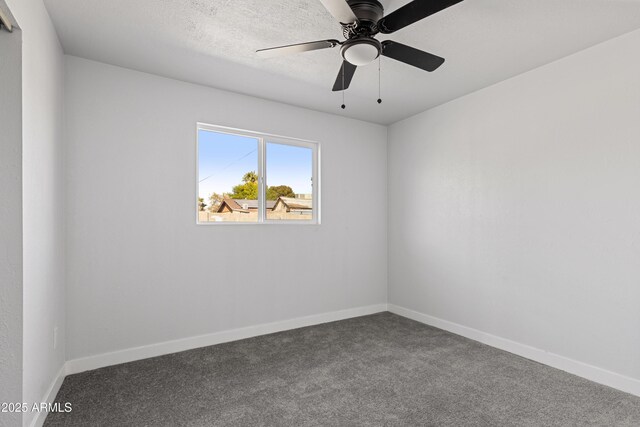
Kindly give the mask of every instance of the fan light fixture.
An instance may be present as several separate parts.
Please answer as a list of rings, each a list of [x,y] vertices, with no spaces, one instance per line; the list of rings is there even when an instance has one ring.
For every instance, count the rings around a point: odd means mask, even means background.
[[[345,44],[342,49],[342,55],[344,59],[353,65],[358,66],[363,66],[372,62],[377,59],[380,53],[380,49],[376,43],[372,43],[367,40],[363,41]]]
[[[12,32],[13,28],[12,23],[8,16],[5,15],[1,7],[0,10],[0,29],[4,26],[8,32]]]
[[[379,34],[392,34],[425,18],[457,4],[464,0],[412,0],[384,17],[384,8],[380,0],[319,0],[340,26],[345,40],[329,39],[263,49],[256,52],[263,57],[273,57],[287,54],[334,48],[339,46],[343,60],[332,91],[346,91],[358,67],[371,63],[381,55],[429,72],[435,71],[445,62],[445,58],[390,40],[379,41],[375,38]]]

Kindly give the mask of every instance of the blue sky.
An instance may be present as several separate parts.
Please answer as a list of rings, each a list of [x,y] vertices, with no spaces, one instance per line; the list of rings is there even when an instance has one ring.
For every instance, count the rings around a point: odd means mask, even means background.
[[[199,196],[208,201],[209,196],[214,192],[221,194],[225,192],[231,192],[232,187],[240,183],[243,175],[248,171],[258,171],[258,140],[250,137],[226,134],[203,130],[199,130]],[[295,193],[311,193],[312,161],[312,150],[308,148],[271,143],[267,139],[266,150],[267,169],[266,174],[267,186],[289,185]]]

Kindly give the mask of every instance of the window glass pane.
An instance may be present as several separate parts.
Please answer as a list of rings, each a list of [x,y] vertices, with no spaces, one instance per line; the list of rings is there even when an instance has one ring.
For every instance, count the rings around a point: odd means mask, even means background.
[[[240,135],[228,134],[198,129],[198,160],[199,164],[198,191],[198,217],[200,223],[215,222],[258,222],[258,139]]]
[[[312,220],[313,198],[312,182],[313,170],[313,149],[297,146],[280,144],[267,141],[266,148],[266,220],[285,220],[289,221],[304,220]]]

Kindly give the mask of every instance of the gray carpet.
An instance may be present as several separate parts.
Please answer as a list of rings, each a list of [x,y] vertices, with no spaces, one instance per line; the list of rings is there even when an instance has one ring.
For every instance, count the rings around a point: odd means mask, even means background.
[[[349,426],[372,425],[469,426],[640,426],[640,398],[611,389],[537,363],[389,313],[373,315],[300,329],[108,367],[66,377],[56,401],[73,403],[72,413],[50,413],[45,426]]]

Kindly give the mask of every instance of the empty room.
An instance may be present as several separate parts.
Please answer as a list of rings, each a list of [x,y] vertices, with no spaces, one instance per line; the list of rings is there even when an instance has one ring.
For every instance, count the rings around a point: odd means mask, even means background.
[[[640,426],[640,0],[0,0],[0,427],[97,426]]]

